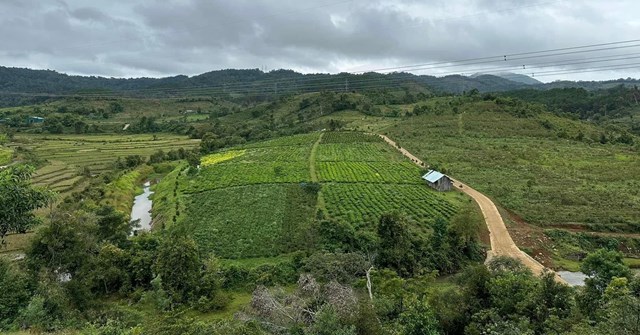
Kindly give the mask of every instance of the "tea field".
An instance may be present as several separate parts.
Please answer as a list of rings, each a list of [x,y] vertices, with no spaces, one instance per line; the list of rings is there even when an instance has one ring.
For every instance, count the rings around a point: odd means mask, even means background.
[[[438,217],[450,218],[456,213],[461,203],[468,200],[460,193],[442,194],[429,189],[420,178],[421,170],[403,158],[395,149],[390,147],[377,136],[358,132],[319,132],[280,138],[234,148],[201,157],[201,169],[194,173],[180,166],[155,188],[159,206],[170,200],[179,204],[170,211],[160,208],[156,216],[168,223],[169,229],[186,230],[192,234],[204,252],[212,252],[221,258],[236,259],[271,257],[314,248],[313,226],[317,216],[348,223],[357,229],[373,231],[381,214],[396,211],[406,214],[413,227],[428,232],[431,223]]]

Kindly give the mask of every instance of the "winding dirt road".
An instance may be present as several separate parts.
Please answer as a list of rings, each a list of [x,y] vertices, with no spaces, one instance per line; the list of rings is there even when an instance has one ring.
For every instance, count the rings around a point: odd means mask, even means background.
[[[496,206],[488,197],[472,188],[452,178],[454,187],[473,198],[479,206],[485,219],[490,235],[491,250],[488,253],[487,261],[496,256],[506,256],[517,259],[527,267],[534,273],[540,275],[545,269],[550,270],[518,248],[512,239]],[[400,147],[392,140],[385,135],[377,134],[389,144],[399,150],[402,154],[410,159],[419,166],[424,167],[427,165],[405,149]],[[556,274],[556,281],[567,284],[567,282]]]

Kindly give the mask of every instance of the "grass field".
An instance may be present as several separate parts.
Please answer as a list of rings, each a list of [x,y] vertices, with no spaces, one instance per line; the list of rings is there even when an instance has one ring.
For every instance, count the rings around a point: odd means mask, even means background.
[[[32,150],[39,158],[48,161],[35,172],[33,179],[35,184],[48,187],[64,195],[81,188],[91,175],[95,175],[113,169],[113,164],[119,157],[123,158],[129,155],[140,155],[146,158],[151,154],[159,150],[167,151],[181,148],[188,149],[196,147],[199,142],[183,136],[164,134],[154,135],[99,135],[17,135],[15,146],[20,146]]]
[[[594,143],[564,139],[557,136],[559,129],[572,135],[581,132],[588,138],[596,132],[592,125],[546,115],[535,118],[517,118],[508,114],[485,110],[478,106],[479,111],[471,111],[461,114],[446,113],[414,117],[387,128],[386,133],[426,162],[446,171],[453,176],[484,192],[504,207],[516,213],[528,222],[543,226],[559,225],[575,223],[597,230],[640,230],[640,170],[640,156],[636,148],[629,146]],[[551,128],[543,126],[542,118],[551,121]]]
[[[204,252],[213,252],[222,258],[239,259],[272,257],[313,247],[312,225],[319,208],[325,217],[348,223],[357,228],[372,230],[382,213],[393,211],[405,212],[413,226],[427,231],[435,218],[440,216],[448,218],[455,214],[461,201],[465,200],[462,194],[440,194],[428,188],[420,178],[420,169],[408,162],[395,150],[384,143],[376,136],[353,132],[328,132],[291,136],[253,144],[203,157],[201,170],[193,176],[180,167],[157,185],[154,206],[164,206],[177,201],[175,209],[160,208],[156,214],[174,229],[183,229],[193,234]],[[320,188],[312,184],[311,168],[317,176]]]

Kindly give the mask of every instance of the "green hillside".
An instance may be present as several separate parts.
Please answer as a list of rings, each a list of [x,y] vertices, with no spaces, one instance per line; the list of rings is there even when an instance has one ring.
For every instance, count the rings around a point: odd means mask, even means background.
[[[492,102],[476,102],[461,105],[456,112],[452,110],[413,117],[399,122],[385,129],[388,134],[425,161],[443,170],[495,198],[501,205],[522,217],[525,221],[543,226],[578,224],[593,230],[626,231],[640,232],[640,183],[637,178],[640,173],[640,158],[637,147],[624,144],[602,144],[599,140],[605,131],[592,125],[543,113],[521,117],[510,114]]]

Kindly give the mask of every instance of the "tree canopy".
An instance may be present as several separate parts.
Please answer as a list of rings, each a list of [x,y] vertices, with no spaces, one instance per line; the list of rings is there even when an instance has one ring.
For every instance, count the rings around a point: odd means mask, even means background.
[[[34,170],[33,167],[25,165],[16,165],[0,171],[0,241],[4,242],[4,237],[9,233],[23,233],[40,222],[34,214],[33,210],[44,207],[53,196],[51,192],[32,186],[31,181],[31,176]]]

